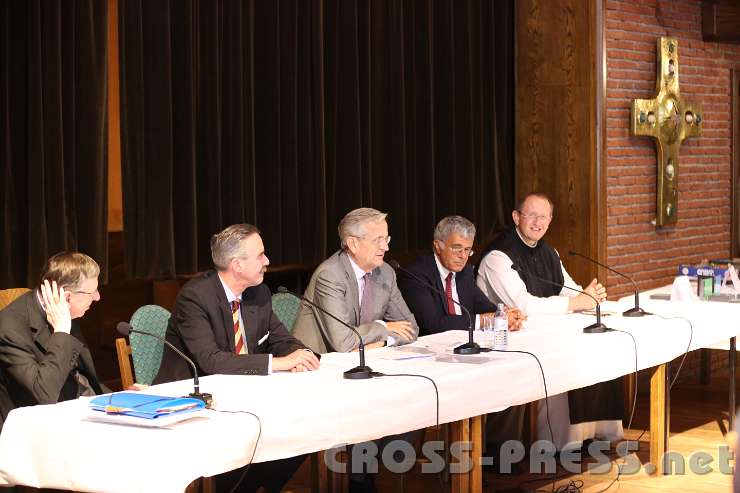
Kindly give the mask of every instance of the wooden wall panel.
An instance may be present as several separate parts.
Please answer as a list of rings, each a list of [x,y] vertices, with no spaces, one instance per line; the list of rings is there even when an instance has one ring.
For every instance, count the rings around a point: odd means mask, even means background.
[[[732,121],[732,196],[731,252],[732,256],[736,258],[740,257],[740,64],[732,72],[732,89],[731,93]]]
[[[572,249],[597,258],[603,258],[602,248],[604,225],[600,218],[602,196],[596,164],[601,161],[596,151],[598,113],[596,84],[598,77],[596,47],[601,44],[602,29],[597,24],[598,0],[587,2],[580,0],[523,0],[516,3],[516,186],[518,198],[533,190],[547,193],[555,203],[555,215],[546,239],[559,250],[570,273],[579,283],[586,283],[597,273],[597,269],[586,261],[567,257],[567,251]]]
[[[740,43],[740,28],[740,3],[736,0],[702,0],[702,33],[704,41],[711,41],[731,43]]]

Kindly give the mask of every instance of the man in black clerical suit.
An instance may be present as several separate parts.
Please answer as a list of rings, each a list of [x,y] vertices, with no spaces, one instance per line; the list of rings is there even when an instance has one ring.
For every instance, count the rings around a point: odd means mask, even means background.
[[[515,227],[496,238],[483,254],[478,269],[477,284],[492,301],[499,301],[521,309],[526,315],[545,314],[561,314],[595,308],[592,296],[601,302],[607,298],[606,290],[595,278],[584,289],[574,281],[565,269],[556,250],[543,239],[553,218],[554,204],[545,194],[531,193],[519,202],[512,214]],[[579,443],[595,437],[614,441],[623,436],[621,419],[624,415],[621,379],[615,380],[553,396],[549,400],[550,415],[555,446],[559,449],[570,443]],[[538,434],[541,439],[550,439],[545,406],[541,405],[538,420]],[[580,294],[572,289],[588,292],[591,296]],[[518,272],[512,269],[513,264],[517,264]]]
[[[85,344],[77,319],[83,316],[93,303],[100,300],[98,289],[99,266],[94,260],[85,254],[74,252],[60,252],[49,259],[44,266],[39,287],[22,295],[0,312],[0,429],[10,410],[18,407],[53,403],[74,399],[82,395],[94,395],[107,391],[98,381],[90,352]]]
[[[468,330],[469,318],[453,300],[467,307],[474,320],[475,329],[484,324],[492,324],[497,308],[476,285],[472,266],[467,263],[472,254],[476,230],[472,222],[462,216],[448,216],[439,221],[434,231],[433,254],[421,256],[406,269],[399,274],[398,285],[420,328],[420,336],[450,330]],[[523,422],[525,406],[513,406],[503,411],[490,414],[487,423],[487,449],[497,463],[500,446],[508,440],[521,440],[523,433]],[[519,309],[506,309],[510,330],[520,330],[524,317]],[[415,279],[410,273],[423,280]],[[433,290],[430,285],[438,288]]]
[[[211,240],[212,257],[216,269],[188,282],[178,294],[165,338],[194,360],[200,375],[225,374],[266,375],[274,371],[308,371],[317,369],[319,365],[317,356],[289,333],[272,310],[270,290],[261,283],[269,261],[265,254],[263,243],[257,227],[247,224],[235,224],[214,235]],[[272,492],[279,492],[306,456],[250,465],[244,473],[242,468],[216,477],[218,491],[230,491],[239,480],[239,492],[255,491],[261,486]],[[165,382],[192,377],[190,367],[172,351],[165,350],[161,366],[154,383]]]

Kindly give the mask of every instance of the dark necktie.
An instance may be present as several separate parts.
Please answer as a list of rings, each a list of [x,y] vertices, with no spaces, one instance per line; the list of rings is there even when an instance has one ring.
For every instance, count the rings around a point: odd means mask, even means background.
[[[453,274],[451,271],[446,278],[445,286],[445,290],[448,314],[452,315],[456,315],[455,305],[453,300],[452,291],[452,284]]]
[[[367,272],[362,278],[364,282],[363,286],[363,290],[360,308],[360,324],[370,323],[374,320],[372,309],[373,293],[372,291],[371,274]]]

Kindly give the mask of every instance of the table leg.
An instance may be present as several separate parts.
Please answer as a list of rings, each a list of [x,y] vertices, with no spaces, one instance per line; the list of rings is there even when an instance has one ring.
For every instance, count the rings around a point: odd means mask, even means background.
[[[483,455],[483,416],[476,416],[471,419],[471,438],[473,443],[472,454],[473,468],[471,472],[470,489],[470,493],[482,493],[483,487],[483,473],[482,469],[481,458]]]
[[[653,368],[651,377],[650,402],[650,463],[654,465],[656,474],[663,474],[665,470],[664,456],[668,443],[668,435],[669,425],[667,421],[668,413],[668,403],[667,396],[669,391],[667,383],[667,364],[662,364]]]
[[[736,409],[735,388],[736,366],[736,337],[732,337],[730,340],[729,363],[729,371],[730,375],[729,382],[729,431],[735,430],[735,419]]]
[[[451,435],[452,439],[449,445],[452,446],[455,444],[467,443],[471,440],[470,427],[470,419],[462,419],[451,424]],[[469,473],[459,472],[451,475],[451,493],[469,493],[470,489],[470,478]],[[470,457],[467,452],[458,460],[463,461]]]
[[[474,417],[455,422],[451,424],[451,440],[450,444],[459,443],[471,443],[470,451],[464,453],[460,459],[461,463],[465,463],[472,464],[470,471],[453,474],[451,476],[451,489],[452,493],[481,493],[483,488],[481,460],[483,453],[482,430],[482,416]]]
[[[706,348],[699,349],[700,357],[700,385],[707,385],[710,383],[711,373],[711,354],[710,350]]]

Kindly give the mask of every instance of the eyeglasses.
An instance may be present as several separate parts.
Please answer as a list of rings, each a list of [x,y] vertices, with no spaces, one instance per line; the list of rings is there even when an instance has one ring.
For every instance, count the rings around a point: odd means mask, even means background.
[[[452,253],[459,256],[464,253],[468,257],[474,256],[475,251],[470,247],[464,247],[460,245],[456,245],[450,246],[443,242],[442,242]]]
[[[391,237],[390,235],[388,236],[380,236],[373,239],[370,239],[362,237],[358,237],[356,238],[362,239],[368,241],[372,243],[377,247],[381,247],[384,245],[389,245],[391,241]]]
[[[80,291],[72,291],[73,294],[80,294],[87,295],[93,297],[98,293],[98,292],[97,288],[96,290],[92,292]]]
[[[524,213],[521,211],[517,211],[522,218],[527,219],[537,220],[544,221],[549,221],[552,219],[552,215],[544,215],[530,214]]]

